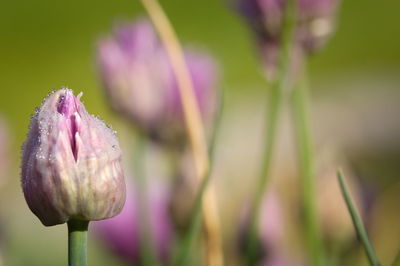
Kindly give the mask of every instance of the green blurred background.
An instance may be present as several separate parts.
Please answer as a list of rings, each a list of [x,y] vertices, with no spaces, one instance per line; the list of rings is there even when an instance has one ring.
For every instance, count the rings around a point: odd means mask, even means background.
[[[27,118],[50,90],[66,86],[76,90],[84,91],[84,98],[89,109],[102,114],[107,111],[100,93],[94,61],[94,51],[96,40],[110,31],[115,21],[131,19],[144,14],[139,1],[72,1],[2,1],[0,13],[0,81],[1,86],[0,111],[7,116],[16,135],[15,143],[21,143],[28,124]],[[337,33],[323,52],[316,55],[312,61],[311,74],[314,79],[325,78],[336,78],[351,71],[372,71],[400,73],[400,31],[398,13],[400,2],[392,0],[383,0],[378,2],[371,0],[366,0],[361,3],[356,1],[343,1]],[[223,69],[223,84],[226,89],[246,93],[252,93],[251,89],[263,86],[263,81],[256,58],[250,33],[240,19],[228,8],[230,1],[195,1],[169,0],[162,2],[183,42],[196,44],[209,50],[218,58]],[[322,85],[313,89],[323,89]]]
[[[98,114],[111,124],[116,119],[107,106],[99,86],[94,59],[96,40],[109,32],[116,21],[133,19],[144,14],[139,1],[118,0],[110,1],[99,0],[37,1],[22,0],[18,1],[1,1],[0,16],[0,114],[5,117],[9,125],[12,139],[11,155],[14,163],[11,167],[7,186],[2,188],[0,206],[4,216],[13,217],[5,220],[11,228],[8,234],[10,239],[9,260],[12,265],[58,265],[66,260],[66,242],[51,243],[65,236],[65,227],[44,228],[25,205],[19,185],[19,150],[27,131],[30,115],[50,91],[65,86],[84,93],[83,99],[89,112]],[[368,86],[379,91],[383,87],[395,92],[400,81],[400,26],[398,14],[400,2],[393,0],[369,0],[359,1],[345,0],[342,4],[337,32],[324,50],[312,58],[310,68],[314,95],[329,94],[331,89],[347,91],[352,87],[333,86],[332,84],[352,84],[349,80],[366,77]],[[243,22],[229,7],[231,1],[199,0],[170,0],[161,2],[172,21],[181,40],[210,51],[219,61],[223,76],[221,84],[226,94],[228,105],[236,102],[235,98],[257,96],[265,85],[250,33]],[[394,155],[390,157],[394,169],[388,174],[394,176],[386,184],[393,184],[393,180],[398,179],[399,158]],[[109,259],[101,257],[91,265],[110,265]],[[400,98],[392,98],[392,102],[399,102]],[[397,123],[396,117],[388,117]],[[387,159],[377,158],[383,162]]]

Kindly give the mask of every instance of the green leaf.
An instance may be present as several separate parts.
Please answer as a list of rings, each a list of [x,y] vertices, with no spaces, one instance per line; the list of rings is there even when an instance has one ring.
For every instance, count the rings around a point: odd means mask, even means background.
[[[371,266],[381,266],[377,256],[375,251],[370,241],[362,220],[359,215],[356,209],[350,196],[344,181],[344,178],[340,171],[338,171],[337,174],[338,179],[341,191],[346,203],[349,212],[351,216],[354,227],[356,231],[363,246]]]

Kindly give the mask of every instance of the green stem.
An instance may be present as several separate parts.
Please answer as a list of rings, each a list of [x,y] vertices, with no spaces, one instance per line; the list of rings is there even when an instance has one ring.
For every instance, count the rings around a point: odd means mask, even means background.
[[[148,190],[145,167],[146,145],[147,141],[146,137],[143,132],[138,132],[135,145],[134,154],[133,153],[134,162],[133,166],[134,170],[134,175],[138,185],[137,186],[136,191],[137,195],[135,199],[138,203],[139,209],[139,222],[141,230],[140,231],[140,256],[141,264],[145,266],[158,266],[159,262],[156,254],[153,235],[152,234],[150,226],[150,206],[147,205],[149,201],[148,196]]]
[[[379,260],[371,243],[368,237],[368,235],[361,219],[353,203],[344,181],[343,175],[339,171],[337,174],[338,180],[342,194],[345,200],[347,207],[352,219],[354,227],[367,255],[369,262],[371,266],[380,266]],[[396,263],[393,264],[396,265]]]
[[[180,246],[179,252],[175,261],[173,265],[179,266],[183,266],[188,265],[188,260],[190,252],[194,244],[194,242],[198,235],[200,231],[201,220],[201,216],[202,198],[209,182],[210,178],[210,174],[208,172],[206,176],[202,181],[200,188],[196,196],[192,214],[190,218],[189,226],[188,231],[185,235]]]
[[[304,215],[305,222],[304,222],[306,238],[306,244],[311,265],[315,266],[324,264],[324,254],[323,245],[317,218],[315,195],[315,183],[314,162],[312,146],[312,140],[310,127],[309,102],[309,96],[308,87],[306,83],[305,65],[304,67],[304,72],[300,80],[293,90],[292,108],[298,151],[298,156],[300,165],[300,174],[301,178]]]
[[[274,152],[274,142],[275,142],[280,113],[283,99],[283,94],[280,82],[276,82],[272,87],[269,99],[268,110],[266,117],[268,121],[265,132],[266,132],[266,137],[262,159],[262,165],[254,197],[250,217],[250,227],[248,239],[247,254],[247,265],[254,265],[256,262],[256,246],[258,231],[258,224],[261,207],[261,203],[267,189],[270,173],[271,164]]]
[[[87,266],[87,234],[89,221],[85,221],[70,219],[67,224],[68,228],[68,266]]]
[[[219,110],[215,118],[214,122],[212,135],[210,140],[209,149],[210,166],[209,170],[205,173],[205,177],[203,178],[198,191],[196,195],[192,211],[190,218],[188,229],[184,236],[176,257],[173,261],[173,265],[179,266],[183,266],[188,265],[188,260],[190,252],[199,233],[200,229],[202,214],[201,207],[202,209],[202,199],[205,191],[210,180],[213,164],[214,159],[216,138],[220,128],[224,105],[223,104],[223,95],[221,95],[220,106]]]
[[[282,33],[281,44],[281,48],[278,65],[277,75],[272,84],[269,97],[267,112],[265,116],[266,121],[265,124],[265,141],[262,159],[262,164],[257,186],[250,214],[249,227],[246,252],[247,256],[247,265],[255,265],[257,262],[256,253],[257,249],[256,245],[257,245],[258,224],[261,206],[261,203],[267,189],[270,173],[271,164],[274,152],[274,145],[276,137],[279,119],[279,117],[282,107],[284,92],[291,62],[290,52],[293,45],[293,34],[295,23],[295,1],[288,1],[285,12],[285,16]]]

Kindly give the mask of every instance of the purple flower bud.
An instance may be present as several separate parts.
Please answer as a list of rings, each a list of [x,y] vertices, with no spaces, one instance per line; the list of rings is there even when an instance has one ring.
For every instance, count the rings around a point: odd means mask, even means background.
[[[184,124],[179,91],[168,57],[150,22],[146,20],[140,20],[135,23],[122,25],[114,30],[112,37],[103,40],[99,42],[97,60],[105,89],[113,109],[125,115],[144,131],[156,139],[161,140],[179,139],[184,133]],[[202,53],[185,50],[185,56],[194,88],[204,121],[209,121],[214,112],[217,94],[216,87],[216,67],[212,58]]]
[[[274,254],[273,254],[268,258],[261,262],[260,265],[265,266],[303,266],[305,265],[301,260],[293,258],[290,258],[287,253],[288,252],[279,252]]]
[[[258,249],[256,254],[258,259],[257,265],[268,266],[286,266],[288,265],[299,266],[306,265],[297,256],[291,253],[288,246],[285,242],[285,234],[286,230],[282,203],[279,196],[275,190],[269,190],[262,200],[258,228],[258,236],[257,240]],[[248,246],[248,236],[249,224],[244,220],[246,222],[241,224],[240,237],[241,256],[245,256],[246,255],[245,251]],[[244,217],[248,219],[245,215]]]
[[[268,191],[262,202],[262,206],[260,212],[257,242],[259,246],[259,250],[257,250],[257,255],[260,261],[268,265],[273,265],[268,263],[277,260],[284,247],[283,243],[284,235],[284,223],[281,203],[277,195],[274,191]],[[249,217],[245,216],[244,223],[241,224],[240,237],[240,250],[244,256],[248,243],[249,224],[248,221]]]
[[[82,93],[75,97],[72,91],[67,89],[62,89],[52,93],[48,96],[32,118],[27,139],[23,147],[22,167],[22,188],[29,207],[45,226],[50,226],[66,222],[71,218],[90,221],[111,218],[120,212],[125,202],[125,188],[124,175],[121,166],[121,153],[115,132],[105,125],[103,121],[87,113],[84,106],[80,100]]]
[[[264,247],[268,247],[271,249],[278,249],[282,246],[284,237],[284,220],[283,216],[281,203],[276,193],[270,190],[265,197],[262,203],[262,209],[260,217],[259,229],[261,240],[264,246]]]
[[[264,57],[268,67],[276,68],[277,60],[277,56],[279,53],[280,45],[279,45],[282,33],[285,8],[289,0],[237,0],[237,4],[239,11],[245,18],[255,33],[259,42]],[[295,40],[296,52],[303,53],[310,53],[322,47],[333,31],[335,27],[335,15],[339,0],[294,0],[297,5],[297,9],[295,31]]]
[[[114,218],[93,223],[95,231],[104,241],[106,245],[122,258],[134,265],[139,264],[140,258],[140,246],[141,234],[144,230],[141,226],[140,210],[139,199],[133,186],[128,183],[127,192],[127,201],[121,213]],[[168,200],[169,194],[165,186],[159,183],[153,183],[149,188],[146,202],[148,215],[149,226],[148,230],[151,232],[152,240],[157,257],[161,261],[167,261],[169,256],[170,250],[172,243],[172,228],[167,210]]]

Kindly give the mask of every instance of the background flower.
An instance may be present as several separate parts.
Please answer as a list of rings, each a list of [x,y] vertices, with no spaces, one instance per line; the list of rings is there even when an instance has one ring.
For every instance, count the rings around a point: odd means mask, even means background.
[[[182,105],[180,99],[179,89],[167,55],[150,22],[143,19],[132,23],[122,24],[115,28],[112,36],[99,41],[97,60],[106,93],[114,110],[123,114],[131,120],[142,130],[150,135],[153,139],[175,143],[185,136]],[[205,53],[190,49],[185,49],[185,58],[192,80],[196,98],[204,121],[209,123],[215,111],[218,93],[217,88],[217,68],[213,58]]]
[[[278,58],[281,48],[280,42],[283,34],[285,11],[288,1],[286,0],[237,0],[237,6],[238,10],[244,17],[255,34],[267,73],[270,77],[274,75],[278,64]],[[321,48],[326,42],[334,30],[336,22],[335,17],[339,0],[294,0],[296,7],[294,34],[294,45],[292,55],[296,61],[305,54],[311,53]],[[297,63],[295,62],[295,69]]]
[[[145,231],[149,230],[151,238],[149,242],[154,244],[153,248],[159,260],[165,262],[168,260],[172,246],[173,232],[168,212],[168,202],[169,194],[166,186],[159,182],[152,180],[149,185],[145,198],[140,198],[137,192],[139,188],[128,182],[126,203],[121,213],[113,218],[93,223],[95,231],[101,238],[106,246],[122,258],[131,264],[136,265],[140,263],[140,247],[144,244],[141,240]],[[143,217],[141,208],[144,208],[147,217]],[[148,227],[144,226],[141,222],[145,222]]]

